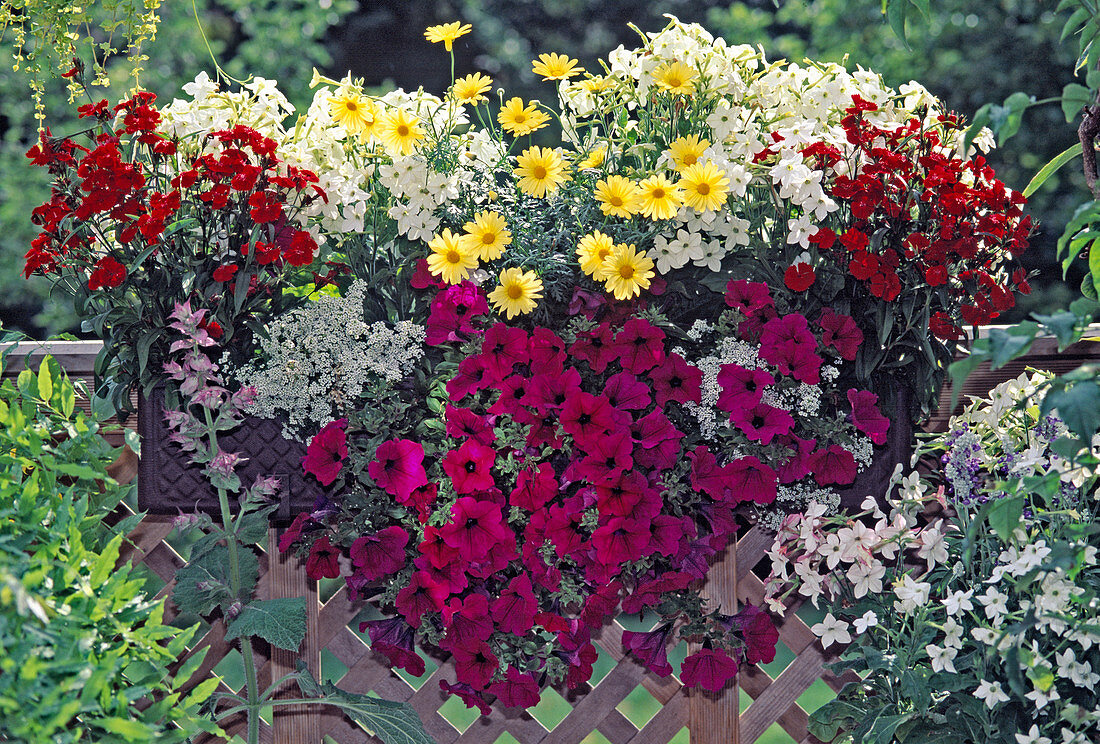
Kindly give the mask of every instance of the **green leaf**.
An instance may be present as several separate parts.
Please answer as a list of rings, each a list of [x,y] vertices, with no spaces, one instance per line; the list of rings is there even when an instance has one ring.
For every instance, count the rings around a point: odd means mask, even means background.
[[[1031,316],[1041,324],[1043,331],[1052,335],[1058,340],[1058,350],[1062,351],[1067,347],[1081,338],[1081,333],[1078,325],[1080,320],[1077,314],[1067,311],[1047,315],[1035,313]]]
[[[273,646],[292,651],[297,650],[305,635],[306,629],[306,616],[305,599],[301,597],[253,601],[246,605],[239,616],[228,626],[225,638],[227,641],[246,636],[257,636],[267,641]]]
[[[1046,180],[1064,165],[1083,153],[1083,146],[1078,142],[1053,158],[1040,169],[1024,189],[1023,196],[1027,199],[1039,189]]]
[[[390,701],[344,691],[329,683],[320,686],[313,678],[305,664],[299,660],[297,666],[297,681],[305,696],[318,697],[317,702],[337,706],[352,720],[361,724],[386,744],[435,744],[431,737],[427,734],[418,715],[409,704]]]
[[[1039,327],[1034,321],[1026,321],[1019,324],[1002,329],[993,327],[988,336],[991,354],[991,369],[995,370],[1003,366],[1010,361],[1026,353],[1031,346],[1038,333]]]
[[[906,37],[905,23],[909,0],[883,0],[883,11],[891,28],[894,32],[896,37],[901,41],[907,50],[911,49]]]
[[[236,531],[240,542],[246,545],[258,544],[266,537],[270,521],[271,514],[278,509],[279,504],[272,504],[259,509],[242,514],[238,520]]]
[[[106,473],[86,465],[67,462],[58,462],[53,465],[53,469],[65,475],[77,478],[81,478],[94,480],[101,479],[106,477]]]
[[[1089,270],[1095,290],[1100,294],[1100,240],[1097,240],[1091,245],[1088,258],[1089,264]]]
[[[1055,409],[1070,430],[1080,438],[1087,446],[1100,425],[1100,385],[1095,377],[1069,383],[1055,384],[1045,395],[1041,404],[1041,413],[1046,414]]]
[[[48,402],[52,399],[54,386],[48,357],[42,359],[39,369],[37,381],[37,386],[39,397],[43,400]]]
[[[205,701],[214,693],[222,680],[216,676],[205,680],[198,684],[184,700],[182,704],[186,707],[199,704]]]
[[[225,545],[215,545],[177,571],[172,597],[181,612],[208,616],[219,603],[232,601],[229,588],[231,584],[229,573],[230,569],[229,550]],[[250,597],[258,577],[258,560],[251,548],[237,551],[241,575],[241,594],[237,597],[243,601]]]
[[[988,359],[986,339],[980,339],[974,346],[969,356],[949,364],[948,371],[951,380],[952,396],[949,410],[953,412],[957,406],[964,383],[971,373],[984,361]]]
[[[111,733],[121,736],[127,741],[147,742],[153,740],[155,732],[150,727],[133,720],[116,717],[107,717],[97,722],[103,729]]]
[[[1007,496],[992,502],[988,514],[988,521],[995,534],[1005,542],[1009,541],[1014,530],[1020,526],[1023,514],[1024,504],[1024,496]]]
[[[963,155],[969,151],[974,139],[979,135],[982,129],[992,123],[992,118],[993,104],[987,103],[980,107],[975,114],[971,124],[965,135],[962,150]]]
[[[1071,123],[1082,108],[1090,104],[1093,98],[1092,92],[1086,87],[1077,83],[1069,83],[1064,87],[1061,102],[1061,107],[1067,123]]]

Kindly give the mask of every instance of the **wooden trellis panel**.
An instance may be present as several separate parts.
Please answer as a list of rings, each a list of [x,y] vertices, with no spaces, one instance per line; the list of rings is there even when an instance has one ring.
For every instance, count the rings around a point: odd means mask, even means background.
[[[261,558],[260,598],[307,596],[307,638],[297,653],[259,649],[257,664],[263,688],[292,669],[299,658],[319,677],[322,649],[326,649],[349,670],[337,683],[349,690],[409,702],[420,715],[429,734],[440,744],[492,744],[506,732],[522,744],[576,744],[607,740],[613,744],[666,744],[687,726],[692,744],[751,744],[776,722],[797,744],[817,744],[807,730],[807,714],[796,701],[818,678],[834,690],[857,679],[852,672],[838,678],[824,667],[833,658],[823,650],[807,625],[791,610],[779,625],[780,640],[795,657],[774,679],[759,668],[746,668],[721,695],[684,690],[674,676],[661,680],[622,653],[622,627],[615,623],[605,626],[594,640],[602,653],[615,662],[611,671],[578,694],[561,692],[572,708],[559,723],[548,729],[529,714],[494,706],[493,712],[459,731],[439,710],[448,701],[437,682],[453,678],[453,664],[445,657],[433,657],[438,667],[415,687],[388,668],[353,628],[364,603],[350,603],[342,589],[324,603],[297,558],[269,553]],[[763,603],[763,583],[755,569],[771,545],[771,535],[757,527],[748,531],[710,570],[704,589],[710,599],[731,610],[740,602]],[[320,744],[324,735],[341,744],[365,744],[377,740],[333,710],[309,706],[277,708],[274,727],[263,726],[262,741],[274,744]],[[169,518],[148,516],[133,532],[124,559],[143,564],[167,583],[158,596],[169,596],[175,571],[184,561],[166,540],[172,530]],[[981,394],[999,381],[1016,376],[1026,365],[1066,372],[1087,358],[1097,358],[1100,345],[1083,342],[1059,356],[1049,340],[1039,340],[1028,358],[997,372],[977,371],[963,393]],[[32,363],[48,350],[73,377],[90,379],[98,342],[65,342],[48,344],[26,344],[11,360],[33,350]],[[224,623],[215,621],[192,649],[210,648],[199,672],[207,677],[227,655],[239,653],[235,645],[224,642]],[[618,709],[640,684],[661,706],[659,711],[639,728]],[[111,472],[124,483],[136,476],[136,455],[126,450]],[[242,733],[244,720],[234,720],[225,727],[231,733]],[[753,700],[744,710],[739,710],[739,688]],[[930,428],[942,428],[945,418],[931,421]],[[274,529],[267,544],[275,545]]]

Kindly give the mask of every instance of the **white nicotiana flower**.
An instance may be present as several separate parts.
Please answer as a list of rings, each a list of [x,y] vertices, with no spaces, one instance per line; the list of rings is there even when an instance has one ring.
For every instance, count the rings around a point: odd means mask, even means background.
[[[973,610],[973,605],[971,598],[973,595],[973,590],[965,590],[967,591],[956,590],[942,601],[949,616],[953,616],[961,612]]]
[[[1041,735],[1037,725],[1033,724],[1026,734],[1016,733],[1015,736],[1017,744],[1053,744],[1052,740],[1048,737]]]
[[[872,611],[868,610],[863,616],[854,620],[853,624],[857,634],[864,634],[869,628],[877,626],[879,624],[877,615]]]
[[[819,637],[823,648],[827,648],[836,643],[846,644],[851,642],[851,636],[848,630],[849,625],[844,621],[834,617],[832,613],[827,613],[822,621],[812,626],[811,630]]]
[[[896,597],[895,608],[900,612],[908,614],[928,603],[931,587],[928,582],[917,582],[910,575],[906,574],[895,583],[893,591]]]
[[[1007,612],[1007,604],[1008,596],[1000,592],[992,586],[987,588],[985,594],[977,597],[978,601],[984,605],[984,612],[986,617],[994,622],[995,625],[1000,623]]]
[[[925,651],[929,656],[933,672],[944,672],[957,673],[953,661],[958,652],[956,648],[948,647],[942,647],[932,644],[925,646]]]
[[[974,696],[985,703],[986,707],[991,710],[1001,703],[1010,701],[1010,698],[1004,691],[1000,682],[996,681],[981,680],[978,686],[973,692]]]

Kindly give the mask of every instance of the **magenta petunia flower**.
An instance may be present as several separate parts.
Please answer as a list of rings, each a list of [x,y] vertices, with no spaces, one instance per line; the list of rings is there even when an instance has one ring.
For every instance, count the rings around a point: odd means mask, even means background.
[[[648,526],[644,520],[627,517],[611,517],[608,521],[593,532],[591,542],[595,550],[596,561],[607,566],[618,566],[625,562],[638,560],[642,558],[645,549],[651,540]]]
[[[683,590],[694,581],[694,576],[684,572],[666,572],[662,575],[638,583],[632,592],[623,599],[622,606],[623,611],[629,614],[636,614],[663,601],[668,593]]]
[[[359,537],[352,544],[349,551],[351,559],[357,573],[369,583],[400,570],[406,563],[405,548],[409,539],[408,533],[399,526],[390,526],[372,535]]]
[[[850,316],[838,314],[830,308],[826,307],[821,312],[816,324],[823,330],[821,341],[826,346],[831,346],[837,350],[843,358],[850,361],[856,358],[858,350],[864,339],[864,335],[855,322]]]
[[[348,454],[345,429],[348,419],[339,419],[328,424],[313,437],[302,460],[303,469],[314,476],[322,485],[328,486],[335,480],[343,466],[343,461]]]
[[[280,552],[287,552],[301,537],[302,532],[306,525],[313,520],[309,512],[302,512],[297,515],[289,528],[283,534],[279,540],[278,547]]]
[[[470,594],[464,598],[454,597],[444,607],[442,611],[444,625],[448,631],[443,644],[445,648],[452,648],[456,646],[467,646],[477,641],[488,641],[494,630],[494,625],[491,617],[488,598],[482,594]]]
[[[411,576],[408,583],[398,593],[395,600],[395,607],[411,626],[419,628],[424,613],[441,611],[449,594],[447,587],[431,578],[429,574],[421,570],[417,570]]]
[[[577,462],[576,475],[590,483],[601,484],[615,481],[624,471],[633,467],[633,441],[628,430],[620,429],[602,436],[591,439],[585,442],[584,450],[585,456]]]
[[[611,376],[604,385],[604,394],[614,408],[621,410],[643,410],[649,407],[651,401],[650,390],[648,386],[632,373],[624,371]]]
[[[679,458],[684,433],[675,428],[661,410],[656,409],[633,423],[631,432],[636,444],[634,459],[637,466],[652,470],[665,470],[672,467]]]
[[[448,695],[454,695],[461,699],[467,708],[477,708],[481,715],[488,716],[493,711],[487,702],[483,699],[482,694],[469,685],[461,682],[453,684],[441,679],[439,685],[441,690]]]
[[[401,668],[417,678],[425,673],[424,659],[415,651],[415,632],[402,617],[396,617],[375,621],[362,622],[359,627],[360,632],[368,632],[370,639],[370,648],[386,657],[391,667]]]
[[[817,384],[820,380],[819,371],[823,360],[816,353],[817,341],[809,330],[805,317],[799,314],[790,314],[777,317],[765,323],[760,334],[760,358],[776,366],[781,373],[793,376],[800,381],[810,384]]]
[[[436,288],[441,289],[449,286],[440,279],[432,275],[426,259],[421,259],[417,262],[413,277],[410,280],[410,285],[415,288],[420,289]]]
[[[649,632],[640,632],[624,630],[622,636],[623,649],[633,655],[650,671],[660,677],[668,677],[672,672],[672,668],[668,661],[667,654],[667,644],[673,628],[672,623],[666,623]]]
[[[695,491],[706,494],[718,501],[725,501],[730,487],[729,471],[719,466],[715,456],[705,445],[698,445],[693,452],[688,453],[688,459],[691,463],[691,486]]]
[[[538,604],[529,576],[525,572],[510,581],[508,585],[491,604],[491,615],[498,629],[521,636],[528,634],[534,625]]]
[[[776,436],[788,434],[794,425],[794,420],[790,413],[781,409],[775,408],[763,402],[759,402],[750,407],[736,407],[730,413],[730,421],[747,436],[750,440],[759,442],[764,445],[769,445]]]
[[[695,531],[694,524],[689,517],[678,517],[667,514],[658,514],[651,520],[651,542],[646,552],[650,554],[660,554],[668,557],[672,557],[678,554],[682,545],[689,533],[693,535]]]
[[[605,371],[609,363],[617,357],[614,333],[609,324],[604,323],[589,331],[582,331],[577,334],[577,339],[569,348],[569,354],[574,358],[586,361],[593,372],[601,374]]]
[[[648,372],[656,397],[656,403],[659,408],[664,408],[670,400],[683,404],[689,402],[699,403],[701,399],[702,371],[688,363],[679,354],[669,353],[664,361]]]
[[[488,408],[488,412],[496,415],[513,416],[521,410],[523,406],[529,404],[530,382],[524,374],[514,374],[504,379],[496,386],[500,394],[496,401]]]
[[[462,407],[457,407],[447,404],[444,414],[447,436],[458,438],[469,438],[485,446],[492,446],[496,438],[493,424],[496,417],[488,416],[481,416],[471,409]]]
[[[540,326],[535,328],[530,339],[530,367],[533,372],[540,375],[559,375],[563,370],[567,359],[564,340],[548,328]]]
[[[437,293],[431,304],[429,316],[426,323],[426,343],[432,346],[450,342],[462,342],[479,333],[472,322],[476,318],[487,314],[489,310],[487,301],[476,285],[468,281],[464,281],[458,285],[450,286]]]
[[[496,504],[467,496],[458,498],[451,511],[452,517],[450,522],[439,529],[440,536],[447,545],[457,550],[460,558],[468,563],[483,559],[495,543],[514,538],[512,532],[503,522],[501,508]]]
[[[579,523],[583,514],[571,512],[561,505],[552,504],[548,508],[533,515],[530,525],[534,526],[539,523],[544,534],[544,538],[550,540],[553,545],[558,556],[564,557],[573,553],[581,548],[584,542],[579,529]]]
[[[847,392],[847,397],[852,407],[852,422],[857,429],[870,437],[873,443],[879,445],[886,444],[890,421],[880,411],[877,406],[878,396],[870,391],[861,391],[850,388]]]
[[[488,644],[484,641],[477,641],[472,643],[458,646],[452,649],[455,665],[457,679],[469,685],[475,690],[483,690],[487,688],[492,678],[499,669],[499,661]]]
[[[701,687],[715,693],[719,692],[731,680],[736,676],[738,669],[737,661],[721,650],[705,648],[685,658],[681,670],[681,681],[685,687]]]
[[[619,605],[619,600],[623,587],[621,583],[616,580],[595,588],[594,592],[586,599],[581,612],[581,621],[590,629],[598,629],[604,624],[605,620],[615,613]]]
[[[658,491],[651,487],[644,474],[635,469],[622,472],[616,478],[597,485],[595,489],[598,509],[601,515],[624,516],[635,516],[645,519],[655,517],[660,511],[663,505]]]
[[[504,679],[493,683],[489,688],[490,693],[496,695],[502,705],[507,708],[529,708],[538,704],[540,700],[540,687],[532,675],[522,673],[510,666],[507,671]]]
[[[615,337],[614,347],[623,368],[632,373],[639,375],[658,365],[665,357],[664,341],[666,333],[643,318],[632,318],[624,324],[622,329]]]
[[[495,482],[491,471],[496,459],[496,451],[473,440],[468,440],[456,449],[449,451],[442,460],[443,471],[451,478],[456,492],[460,494],[467,494],[490,489],[494,486]]]
[[[510,375],[516,364],[527,364],[530,360],[530,346],[527,332],[521,328],[507,325],[503,323],[497,323],[487,329],[483,339],[481,355],[488,371],[494,381],[499,381]]]
[[[725,301],[727,305],[736,309],[747,315],[752,315],[765,308],[773,306],[773,302],[767,284],[758,282],[752,282],[745,280],[730,280],[726,286]]]
[[[459,365],[457,373],[447,383],[448,396],[452,402],[458,403],[467,395],[490,387],[493,381],[488,371],[484,360],[479,355],[463,358]]]
[[[726,496],[732,496],[735,503],[750,500],[756,503],[765,504],[772,503],[777,495],[778,478],[776,471],[753,456],[743,456],[725,466],[729,488]]]
[[[553,467],[550,463],[542,462],[535,468],[527,468],[520,471],[516,478],[516,486],[509,496],[510,505],[517,506],[530,512],[534,512],[542,507],[559,493],[560,486]]]
[[[421,444],[409,440],[387,440],[376,448],[375,459],[368,464],[368,473],[377,485],[400,500],[407,500],[415,490],[427,485],[428,479],[423,464],[424,453]]]
[[[855,480],[857,469],[853,454],[839,445],[830,445],[829,447],[818,450],[811,455],[809,464],[816,482],[821,486],[850,484]]]
[[[813,439],[805,439],[792,435],[776,438],[776,443],[784,445],[787,449],[786,459],[779,466],[777,472],[780,484],[788,484],[798,481],[810,474],[811,470],[809,463],[810,457],[817,445],[817,441]]]
[[[779,633],[773,620],[767,612],[750,603],[746,603],[744,607],[730,619],[738,628],[745,643],[745,660],[751,664],[769,663],[774,660],[779,639]]]
[[[406,498],[396,497],[397,502],[407,508],[415,511],[421,524],[426,523],[432,511],[432,507],[437,497],[438,491],[438,484],[431,482],[421,487],[413,490]]]
[[[603,396],[598,396],[585,392],[581,392],[567,399],[560,413],[560,423],[564,431],[580,441],[589,441],[602,436],[616,427],[617,423],[613,408]]]
[[[338,559],[341,554],[341,549],[332,546],[326,535],[315,542],[311,548],[306,564],[306,571],[309,578],[316,581],[322,578],[338,578],[340,574]]]
[[[540,411],[560,410],[568,398],[580,392],[581,376],[577,370],[571,367],[558,374],[537,374],[531,379],[529,389],[529,403]]]
[[[725,364],[720,367],[717,379],[720,389],[717,405],[721,410],[728,411],[752,407],[761,401],[764,390],[775,382],[774,377],[764,370],[746,368],[736,364]]]

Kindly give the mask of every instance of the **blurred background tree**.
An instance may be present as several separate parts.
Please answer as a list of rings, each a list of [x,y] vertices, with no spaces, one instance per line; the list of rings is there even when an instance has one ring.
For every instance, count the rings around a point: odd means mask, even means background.
[[[445,0],[427,3],[397,0],[291,0],[199,0],[162,4],[159,37],[146,47],[149,58],[141,83],[167,102],[200,70],[213,71],[203,34],[224,70],[239,79],[251,74],[276,79],[293,102],[303,106],[311,97],[308,85],[313,65],[335,78],[350,72],[378,88],[419,86],[440,95],[449,84],[449,66],[441,48],[423,39],[426,26],[460,19],[473,25],[473,33],[455,42],[458,74],[482,70],[510,94],[555,103],[555,89],[532,74],[530,61],[541,52],[564,52],[592,69],[617,45],[635,46],[639,39],[628,23],[650,32],[665,26],[665,11],[687,22],[699,22],[730,42],[760,44],[771,58],[799,61],[806,57],[874,69],[893,87],[915,79],[969,118],[984,103],[1001,101],[1017,90],[1039,98],[1056,97],[1073,78],[1071,53],[1061,43],[1052,3],[1035,0],[942,0],[932,4],[931,17],[910,23],[908,49],[882,20],[881,0],[754,0],[747,1],[673,0],[650,4],[603,0]],[[35,139],[34,109],[23,78],[6,67],[0,73],[0,261],[0,322],[37,336],[76,329],[67,298],[49,298],[46,282],[23,280],[18,268],[34,231],[29,211],[47,197],[46,174],[31,168],[23,155]],[[1020,319],[1033,310],[1064,306],[1076,296],[1076,276],[1064,286],[1053,249],[1074,207],[1084,180],[1079,170],[1067,166],[1052,178],[1030,200],[1040,231],[1024,261],[1040,273],[1034,290],[1005,321]],[[1076,140],[1057,105],[1029,109],[1019,133],[989,156],[1000,178],[1020,190],[1041,166]],[[76,129],[60,83],[47,91],[47,121],[56,133]],[[124,63],[111,70],[115,86],[103,95],[115,99],[128,86]]]

